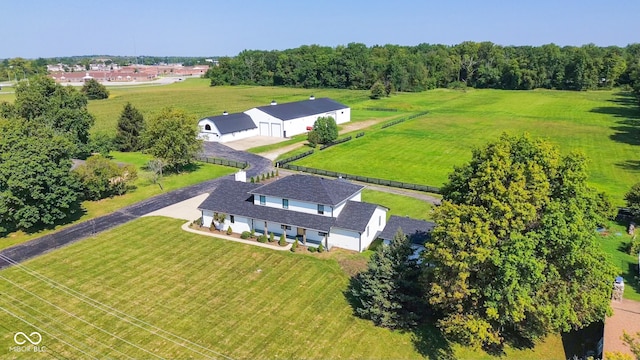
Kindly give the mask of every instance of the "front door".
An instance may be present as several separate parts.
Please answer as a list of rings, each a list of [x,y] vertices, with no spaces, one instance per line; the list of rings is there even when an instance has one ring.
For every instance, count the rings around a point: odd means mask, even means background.
[[[298,227],[297,230],[297,235],[302,238],[303,244],[307,245],[306,244],[306,229]]]

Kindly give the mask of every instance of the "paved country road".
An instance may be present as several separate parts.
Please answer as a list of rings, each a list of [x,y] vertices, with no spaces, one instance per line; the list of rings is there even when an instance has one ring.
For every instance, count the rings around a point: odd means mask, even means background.
[[[213,190],[217,187],[222,178],[218,178],[156,196],[121,209],[110,214],[76,224],[62,230],[0,251],[0,255],[5,256],[17,262],[21,262],[28,259],[45,253],[128,222],[149,213]],[[247,172],[248,176],[255,176],[271,169],[271,161],[256,155],[232,149],[217,143],[205,143],[203,155],[239,161],[245,161],[249,163],[250,167]],[[10,266],[9,262],[0,257],[0,269]]]

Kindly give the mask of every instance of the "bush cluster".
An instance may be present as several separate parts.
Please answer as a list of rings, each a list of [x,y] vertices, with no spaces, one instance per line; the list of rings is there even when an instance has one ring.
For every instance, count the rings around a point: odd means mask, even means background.
[[[251,233],[247,231],[243,231],[240,236],[242,240],[243,239],[247,239],[251,237]]]
[[[267,236],[265,235],[260,235],[257,239],[258,242],[262,243],[266,243],[268,240]]]

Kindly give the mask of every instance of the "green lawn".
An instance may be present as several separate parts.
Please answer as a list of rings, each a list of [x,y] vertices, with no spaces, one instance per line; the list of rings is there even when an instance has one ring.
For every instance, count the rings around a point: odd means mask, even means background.
[[[184,232],[179,229],[182,221],[158,217],[140,219],[94,237],[28,261],[22,266],[0,271],[0,314],[0,357],[20,356],[9,352],[15,333],[39,331],[43,338],[41,345],[48,349],[43,353],[28,353],[29,358],[61,357],[72,358],[121,358],[127,356],[134,358],[197,358],[226,356],[238,359],[312,358],[332,359],[343,358],[391,359],[421,358],[423,354],[435,359],[450,351],[459,359],[492,358],[485,353],[455,346],[452,351],[432,330],[420,343],[421,353],[417,351],[411,334],[385,330],[355,317],[343,293],[348,283],[348,277],[333,256],[334,252],[316,256],[275,251]],[[523,359],[564,359],[560,336],[552,336],[534,350],[508,350],[504,358]],[[43,282],[32,270],[46,277]]]
[[[433,206],[431,203],[411,197],[366,189],[364,189],[362,195],[362,201],[382,205],[390,209],[387,213],[388,217],[392,215],[401,216],[406,216],[417,219],[427,220],[431,219],[431,213]]]
[[[12,233],[5,237],[0,239],[0,250],[50,233],[79,222],[102,216],[156,195],[226,175],[234,173],[237,169],[216,165],[199,163],[190,171],[179,174],[171,174],[160,180],[163,190],[156,184],[152,183],[148,172],[141,169],[151,157],[140,153],[127,153],[113,152],[114,161],[136,165],[138,169],[138,178],[135,183],[135,189],[124,195],[95,201],[85,201],[81,204],[85,211],[77,221],[58,226],[53,229],[48,229],[30,233],[19,231]]]
[[[374,102],[370,100],[359,102],[353,111],[375,105],[386,108],[396,108],[407,113],[429,110],[429,115],[380,130],[369,130],[364,137],[318,152],[311,156],[296,162],[295,164],[354,174],[435,186],[441,186],[455,165],[461,165],[471,158],[472,149],[495,139],[504,131],[514,134],[529,132],[532,136],[546,138],[559,147],[563,153],[575,150],[584,152],[590,160],[590,183],[611,195],[616,204],[621,204],[623,195],[639,178],[640,170],[637,147],[640,142],[640,130],[636,124],[640,119],[637,103],[624,94],[615,91],[577,92],[537,90],[533,91],[472,90],[464,92],[448,90],[435,90],[416,94],[400,94]]]
[[[198,118],[220,114],[225,110],[231,113],[245,111],[253,107],[266,105],[275,100],[281,103],[308,99],[312,94],[318,97],[330,97],[346,104],[362,102],[368,98],[368,91],[351,91],[328,89],[308,89],[273,87],[232,86],[210,87],[208,79],[187,79],[187,80],[169,85],[121,88],[117,87],[109,87],[110,97],[104,100],[89,101],[88,110],[96,116],[96,124],[91,131],[115,134],[117,121],[124,106],[127,102],[131,102],[146,117],[167,106],[174,106],[184,109]]]

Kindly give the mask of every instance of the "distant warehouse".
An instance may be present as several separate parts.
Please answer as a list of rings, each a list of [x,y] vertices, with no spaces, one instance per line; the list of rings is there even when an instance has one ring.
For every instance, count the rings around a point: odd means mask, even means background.
[[[307,100],[282,104],[278,104],[274,101],[269,105],[253,108],[242,113],[229,114],[225,112],[221,115],[207,117],[199,120],[200,133],[199,137],[206,141],[225,142],[242,139],[254,136],[268,136],[285,138],[304,133],[311,129],[318,117],[332,116],[338,125],[350,121],[350,107],[328,98],[316,98],[312,96]]]

